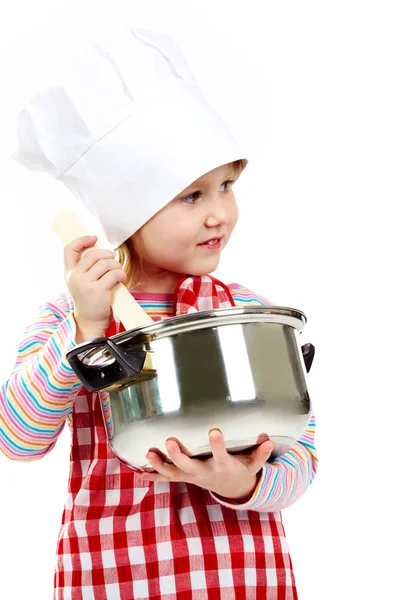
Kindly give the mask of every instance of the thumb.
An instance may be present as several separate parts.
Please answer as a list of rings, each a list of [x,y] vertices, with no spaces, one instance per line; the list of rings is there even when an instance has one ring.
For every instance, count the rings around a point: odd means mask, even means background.
[[[270,456],[275,447],[275,443],[270,440],[268,440],[259,445],[251,454],[249,463],[248,468],[251,473],[257,473]]]

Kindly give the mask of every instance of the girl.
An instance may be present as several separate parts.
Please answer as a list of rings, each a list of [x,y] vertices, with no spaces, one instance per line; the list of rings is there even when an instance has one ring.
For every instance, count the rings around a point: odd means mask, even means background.
[[[284,455],[267,463],[274,445],[270,440],[261,444],[250,454],[229,455],[224,447],[223,433],[216,428],[208,433],[213,456],[207,460],[191,459],[182,453],[178,441],[166,440],[165,448],[147,455],[156,472],[140,474],[121,463],[108,447],[98,395],[84,389],[64,356],[79,343],[104,335],[110,336],[124,329],[111,310],[111,291],[118,282],[126,284],[135,298],[155,321],[193,310],[231,305],[272,304],[239,284],[225,285],[209,275],[215,270],[239,217],[232,187],[248,163],[246,159],[220,160],[234,154],[227,149],[228,134],[215,133],[215,112],[212,116],[214,128],[206,130],[210,148],[200,142],[192,156],[197,159],[198,177],[190,179],[191,161],[185,163],[186,146],[182,146],[171,173],[171,159],[167,171],[179,193],[168,196],[168,185],[160,178],[165,174],[164,163],[153,157],[153,178],[146,181],[153,193],[143,210],[140,195],[129,193],[129,203],[119,195],[121,213],[114,202],[112,212],[98,198],[105,191],[104,178],[93,194],[93,181],[103,177],[104,165],[99,165],[99,155],[92,156],[94,143],[75,160],[66,171],[64,163],[49,166],[48,151],[45,163],[39,144],[29,144],[21,132],[38,134],[38,120],[30,131],[26,112],[19,138],[19,161],[32,167],[33,159],[53,171],[93,208],[110,242],[120,239],[115,252],[93,248],[98,238],[89,235],[75,240],[64,249],[66,291],[42,306],[36,320],[29,326],[20,345],[14,369],[0,393],[0,449],[13,460],[31,460],[41,458],[52,450],[67,420],[71,430],[71,462],[68,492],[57,547],[54,599],[64,600],[197,599],[296,599],[297,592],[280,511],[298,500],[312,483],[318,464],[314,443],[314,416],[300,440]],[[174,95],[180,109],[166,125],[166,136],[159,128],[155,156],[166,139],[165,156],[170,157],[170,126],[186,135],[188,125],[198,128],[191,118],[185,122],[185,116],[193,107],[193,89],[183,114],[181,89]],[[147,33],[146,46],[168,49],[171,61],[171,41]],[[84,168],[85,176],[77,177],[77,164],[83,160],[98,165],[95,177]],[[200,135],[204,134],[201,116],[211,109],[196,103]],[[173,464],[163,460],[164,449]],[[42,104],[47,119],[49,105]],[[181,175],[186,168],[186,186]],[[124,45],[118,36],[118,50]],[[140,114],[140,128],[146,117]],[[143,41],[143,31],[135,40]],[[161,199],[157,184],[165,194]],[[115,38],[108,38],[109,49]],[[73,73],[80,72],[75,62]],[[46,125],[47,145],[50,130]],[[60,94],[55,109],[59,110]]]

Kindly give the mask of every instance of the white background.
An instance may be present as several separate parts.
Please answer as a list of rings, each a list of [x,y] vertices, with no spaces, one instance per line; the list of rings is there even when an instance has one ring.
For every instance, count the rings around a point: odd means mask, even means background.
[[[16,0],[0,10],[1,110],[0,236],[2,321],[0,379],[7,379],[25,325],[32,319],[39,304],[63,288],[62,250],[49,225],[53,214],[74,205],[72,194],[49,176],[32,173],[7,159],[8,129],[17,111],[47,76],[49,70],[78,43],[124,22],[171,32],[182,47],[204,91],[248,149],[251,162],[236,187],[242,217],[216,275],[226,282],[239,281],[269,298],[276,304],[304,310],[309,321],[301,338],[316,345],[316,356],[308,381],[316,415],[320,470],[311,488],[296,505],[282,512],[301,600],[397,598],[398,588],[399,534],[398,503],[393,486],[398,472],[397,449],[399,388],[398,242],[399,160],[400,156],[399,21],[395,2],[378,1],[294,2],[154,2],[74,0]],[[39,462],[13,463],[0,456],[0,598],[51,599],[55,547],[67,485],[70,439],[65,431],[51,454]]]

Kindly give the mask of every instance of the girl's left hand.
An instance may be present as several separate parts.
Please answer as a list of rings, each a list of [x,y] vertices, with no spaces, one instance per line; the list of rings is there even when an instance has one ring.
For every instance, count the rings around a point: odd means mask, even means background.
[[[275,445],[265,434],[259,435],[259,440],[265,440],[254,450],[249,454],[241,454],[231,455],[226,451],[222,433],[219,429],[212,429],[209,433],[209,442],[213,457],[205,460],[191,458],[182,452],[183,446],[178,440],[169,438],[165,444],[168,455],[173,464],[164,461],[158,453],[150,450],[146,456],[157,473],[139,473],[142,481],[165,482],[182,482],[194,484],[213,492],[227,500],[231,499],[243,503],[251,499],[258,482],[258,475],[263,465],[268,459]]]

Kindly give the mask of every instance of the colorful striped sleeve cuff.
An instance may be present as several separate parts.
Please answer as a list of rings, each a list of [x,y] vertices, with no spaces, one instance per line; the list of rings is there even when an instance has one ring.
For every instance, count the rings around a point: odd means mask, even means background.
[[[312,414],[306,429],[301,437],[288,452],[270,462],[264,464],[258,485],[251,499],[242,505],[235,502],[229,503],[220,499],[215,494],[211,493],[212,497],[224,506],[238,510],[252,510],[260,512],[275,512],[285,509],[299,500],[311,484],[317,472],[318,466],[318,456],[314,445],[315,425],[315,416]]]
[[[72,403],[82,385],[65,358],[65,353],[75,346],[75,321],[66,297],[63,293],[54,302],[43,304],[33,324],[28,327],[19,346],[15,366],[10,376],[0,389],[0,450],[8,457],[14,460],[32,460],[41,458],[53,448],[63,428]]]

